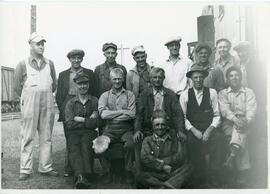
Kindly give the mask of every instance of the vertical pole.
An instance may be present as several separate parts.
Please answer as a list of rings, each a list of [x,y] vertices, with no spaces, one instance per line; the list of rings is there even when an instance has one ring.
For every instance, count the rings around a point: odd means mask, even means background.
[[[30,29],[30,33],[33,34],[31,33],[36,32],[36,5],[31,5],[31,14],[30,18],[31,22],[30,21],[31,24]]]
[[[123,45],[121,43],[121,65],[123,65]]]

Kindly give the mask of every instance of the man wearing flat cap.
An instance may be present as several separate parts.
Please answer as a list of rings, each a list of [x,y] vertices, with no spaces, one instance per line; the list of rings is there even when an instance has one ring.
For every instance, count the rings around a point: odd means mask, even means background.
[[[167,47],[170,53],[169,59],[161,66],[165,71],[165,75],[164,86],[170,89],[175,92],[178,96],[179,97],[183,91],[189,88],[189,79],[185,76],[186,74],[190,69],[192,65],[192,61],[191,60],[180,55],[179,53],[181,45],[180,43],[182,39],[182,38],[178,36],[176,37],[172,37],[168,40],[165,43],[166,48]]]
[[[89,76],[83,72],[82,72],[75,75],[73,79],[76,85],[77,91],[77,95],[69,100],[66,104],[65,109],[65,125],[66,129],[67,145],[69,156],[69,161],[73,171],[74,175],[75,185],[77,189],[84,189],[90,186],[88,181],[95,178],[93,169],[94,161],[94,153],[92,147],[92,141],[97,137],[97,131],[95,130],[98,126],[99,121],[98,108],[98,99],[95,97],[89,94]]]
[[[39,162],[38,171],[43,175],[58,176],[57,172],[52,169],[52,140],[51,140],[54,121],[54,100],[53,93],[56,88],[56,76],[53,62],[43,56],[44,50],[44,44],[46,41],[44,37],[35,32],[31,34],[28,42],[30,46],[30,56],[18,64],[15,71],[14,88],[15,92],[21,97],[21,115],[22,119],[21,132],[21,143],[20,166],[20,171],[19,180],[27,180],[32,172],[33,162],[33,155],[32,157],[35,133],[38,131],[39,139]]]
[[[220,68],[218,68],[212,67],[212,63],[211,65],[209,59],[212,53],[212,49],[211,48],[208,44],[204,43],[198,43],[195,48],[195,57],[197,62],[192,65],[192,67],[197,66],[202,68],[208,72],[208,76],[204,78],[204,86],[206,87],[215,89],[217,92],[225,88],[225,82],[223,77],[223,73]]]
[[[113,43],[105,43],[102,48],[102,50],[106,59],[105,63],[102,64],[97,66],[95,69],[95,74],[97,78],[98,82],[98,94],[99,96],[103,93],[111,89],[112,85],[110,81],[110,71],[115,68],[120,68],[123,70],[124,74],[124,78],[126,81],[126,76],[127,72],[125,67],[122,65],[117,64],[115,60],[117,56],[117,45],[116,45]],[[125,81],[123,84],[124,88],[126,87]]]
[[[147,53],[146,53],[144,48],[141,44],[140,46],[136,46],[132,49],[131,53],[133,56],[134,61],[136,62],[136,66],[128,72],[126,81],[126,85],[127,89],[133,92],[137,100],[139,96],[139,95],[144,89],[149,87],[150,85],[150,71],[152,67],[146,62],[147,57]]]
[[[185,119],[185,127],[187,131],[187,149],[190,160],[194,168],[194,174],[193,183],[195,187],[200,187],[200,185],[206,183],[208,176],[206,171],[207,167],[205,157],[208,152],[210,156],[210,175],[213,179],[217,177],[218,170],[221,164],[221,156],[218,155],[220,150],[220,145],[221,133],[218,132],[217,128],[220,123],[220,115],[219,111],[217,93],[214,89],[208,88],[203,86],[203,82],[205,78],[209,73],[201,67],[195,66],[185,75],[192,80],[193,87],[187,90],[181,95],[180,100],[180,104],[184,113]]]
[[[74,81],[74,77],[78,74],[83,72],[84,74],[88,75],[89,79],[88,95],[89,94],[90,94],[94,96],[97,96],[97,92],[98,88],[97,89],[96,84],[97,80],[93,71],[89,69],[85,68],[81,66],[82,61],[85,54],[83,50],[79,49],[74,49],[70,51],[69,51],[67,55],[67,57],[71,63],[71,67],[68,69],[62,72],[60,72],[58,80],[57,90],[56,95],[56,102],[58,106],[59,110],[59,120],[57,121],[63,121],[64,134],[66,131],[66,127],[64,121],[65,116],[64,115],[65,106],[67,101],[78,94],[78,89],[75,82]],[[68,152],[66,152],[65,167],[65,171],[64,176],[68,176],[72,173],[68,162]]]

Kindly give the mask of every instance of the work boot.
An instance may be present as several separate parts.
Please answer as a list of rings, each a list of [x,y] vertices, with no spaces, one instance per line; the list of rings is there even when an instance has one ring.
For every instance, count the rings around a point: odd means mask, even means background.
[[[90,188],[90,185],[86,178],[84,178],[82,174],[79,174],[77,177],[76,184],[75,182],[76,189],[86,189]]]
[[[20,173],[19,177],[19,181],[23,181],[28,179],[30,176],[30,174],[22,173]]]
[[[56,177],[60,175],[59,174],[57,171],[53,170],[51,170],[51,171],[43,173],[42,171],[41,174],[41,175],[48,176]]]

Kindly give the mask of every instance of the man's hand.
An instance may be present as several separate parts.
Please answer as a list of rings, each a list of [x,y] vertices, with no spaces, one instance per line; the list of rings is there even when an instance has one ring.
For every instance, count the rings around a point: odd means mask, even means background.
[[[143,137],[143,133],[140,131],[136,131],[133,137],[133,141],[136,143],[140,142],[141,140],[142,142]]]
[[[208,140],[211,134],[214,129],[214,127],[213,126],[209,126],[203,134],[202,138],[203,142],[209,141]]]
[[[85,122],[85,118],[84,117],[76,116],[74,117],[74,121],[81,122]]]
[[[172,167],[169,165],[164,165],[163,168],[164,172],[168,174],[171,172]]]
[[[177,133],[177,137],[181,140],[186,141],[187,139],[187,137],[183,132],[179,131]]]
[[[90,116],[89,118],[92,119],[90,118],[94,119],[98,118],[98,112],[96,111],[94,111]]]
[[[202,134],[199,130],[194,127],[193,128],[192,126],[191,131],[197,139],[200,139],[198,140],[202,139],[203,135]]]

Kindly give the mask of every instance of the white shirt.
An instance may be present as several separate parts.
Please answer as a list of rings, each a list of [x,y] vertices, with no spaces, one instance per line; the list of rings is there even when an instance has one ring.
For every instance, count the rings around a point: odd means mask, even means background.
[[[213,111],[213,118],[212,122],[210,126],[217,128],[220,123],[221,119],[220,115],[218,102],[218,98],[216,90],[209,88],[210,96],[210,103],[212,107]],[[193,126],[192,125],[186,117],[187,110],[188,96],[188,90],[185,90],[181,96],[180,97],[180,104],[182,108],[184,114],[185,120],[185,126],[186,130],[190,130]],[[203,95],[203,90],[201,90],[199,91],[193,88],[194,90],[195,96],[198,103],[200,105],[202,101]]]
[[[192,65],[192,61],[188,59],[186,59],[181,56],[174,62],[172,62],[169,58],[163,65],[159,66],[165,70],[165,79],[163,85],[168,88],[175,92],[175,93],[179,95],[185,90],[189,88],[190,82],[188,78],[187,79],[186,74],[190,69]]]

